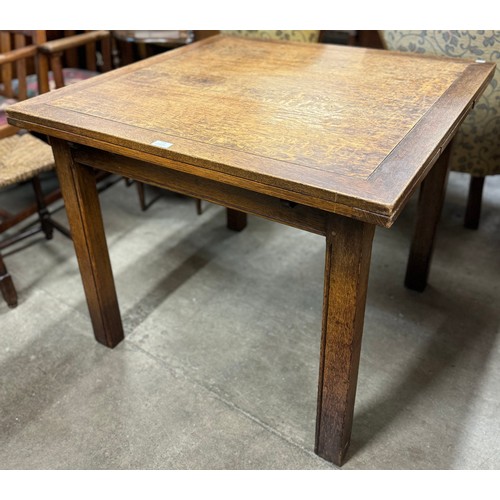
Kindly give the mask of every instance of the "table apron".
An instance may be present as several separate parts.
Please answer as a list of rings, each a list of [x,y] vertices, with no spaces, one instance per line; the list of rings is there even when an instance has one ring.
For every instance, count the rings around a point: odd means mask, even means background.
[[[76,163],[88,166],[196,198],[200,198],[226,207],[262,217],[303,230],[322,235],[326,235],[326,222],[329,212],[252,191],[218,181],[182,172],[135,159],[87,147],[78,147],[72,150],[72,156]]]

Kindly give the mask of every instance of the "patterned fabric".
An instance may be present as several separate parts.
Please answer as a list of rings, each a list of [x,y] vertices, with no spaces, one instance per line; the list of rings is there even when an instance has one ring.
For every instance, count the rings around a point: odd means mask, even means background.
[[[456,30],[446,31],[441,30],[431,31],[396,31],[390,30],[381,32],[387,47],[391,50],[473,59],[480,59],[496,63],[497,67],[493,79],[460,128],[455,138],[451,154],[451,169],[480,176],[500,174],[500,31],[487,30],[469,31],[460,31]]]
[[[318,30],[221,30],[221,33],[226,35],[239,36],[272,40],[282,40],[304,42],[318,42],[320,31]]]
[[[69,68],[63,68],[64,85],[69,85],[95,76],[99,73],[83,69]],[[36,74],[27,75],[26,82],[27,80],[27,97],[29,98],[38,95],[38,83]],[[49,73],[49,84],[50,90],[54,90],[56,87],[52,70]],[[12,79],[12,85],[14,94],[17,95],[19,83],[17,79]]]
[[[5,111],[7,107],[17,102],[16,99],[7,98],[1,95],[0,96],[0,128],[6,125],[7,125],[7,118],[6,113]]]

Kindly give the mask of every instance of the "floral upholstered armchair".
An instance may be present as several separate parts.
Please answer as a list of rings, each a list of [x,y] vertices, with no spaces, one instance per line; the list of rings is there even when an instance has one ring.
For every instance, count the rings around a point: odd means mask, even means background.
[[[500,31],[487,30],[467,31],[450,30],[418,31],[402,31],[390,30],[379,32],[388,49],[415,53],[484,60],[497,63],[495,75],[486,90],[464,122],[457,133],[452,145],[450,164],[452,170],[472,174],[465,220],[465,227],[478,228],[484,177],[488,175],[500,174]]]
[[[319,30],[222,30],[221,33],[227,35],[248,37],[255,38],[260,38],[270,40],[282,40],[302,42],[319,42],[320,32]]]

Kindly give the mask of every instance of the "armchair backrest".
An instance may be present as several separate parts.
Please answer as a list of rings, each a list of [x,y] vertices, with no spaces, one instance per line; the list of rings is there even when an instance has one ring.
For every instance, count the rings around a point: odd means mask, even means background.
[[[13,34],[9,32],[0,31],[0,139],[14,135],[18,132],[18,129],[7,122],[5,111],[8,106],[18,101],[28,98],[28,74],[32,72],[37,65],[37,46],[33,44],[28,44],[32,39],[20,32]]]
[[[2,30],[0,33],[0,55],[2,55],[2,61],[0,75],[0,82],[2,85],[0,94],[7,98],[15,98],[18,100],[23,100],[27,98],[27,75],[31,73],[41,74],[38,67],[38,61],[36,55],[36,46],[46,41],[46,35],[45,31],[36,30],[34,31]]]
[[[56,89],[65,86],[63,68],[68,66],[65,57],[75,63],[75,50],[83,48],[85,52],[85,69],[94,72],[99,68],[102,72],[112,69],[111,36],[109,31],[103,30],[98,31],[87,31],[83,33],[64,37],[54,40],[48,41],[39,45],[38,50],[39,65],[44,73],[45,68],[52,70]],[[47,81],[47,87],[43,86],[39,89],[42,93],[49,90]]]

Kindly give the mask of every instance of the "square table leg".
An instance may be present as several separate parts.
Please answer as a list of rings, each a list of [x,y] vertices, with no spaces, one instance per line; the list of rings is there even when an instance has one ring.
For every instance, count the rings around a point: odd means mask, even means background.
[[[227,217],[227,228],[237,232],[242,231],[246,227],[247,223],[247,214],[243,212],[228,208],[226,209]]]
[[[327,224],[322,337],[321,344],[315,452],[320,456],[340,466],[345,456],[350,440],[360,354],[372,244],[375,226],[340,216],[331,215]]]
[[[421,184],[418,205],[416,223],[408,261],[405,279],[405,286],[410,289],[422,292],[426,286],[429,273],[436,232],[442,209],[446,190],[451,142],[438,159],[426,177]]]
[[[75,163],[72,158],[71,149],[65,141],[52,138],[51,143],[56,163],[57,172],[64,200],[76,253],[91,319],[96,340],[109,347],[115,347],[124,337],[122,324],[109,255],[104,230],[94,171],[88,167]]]

